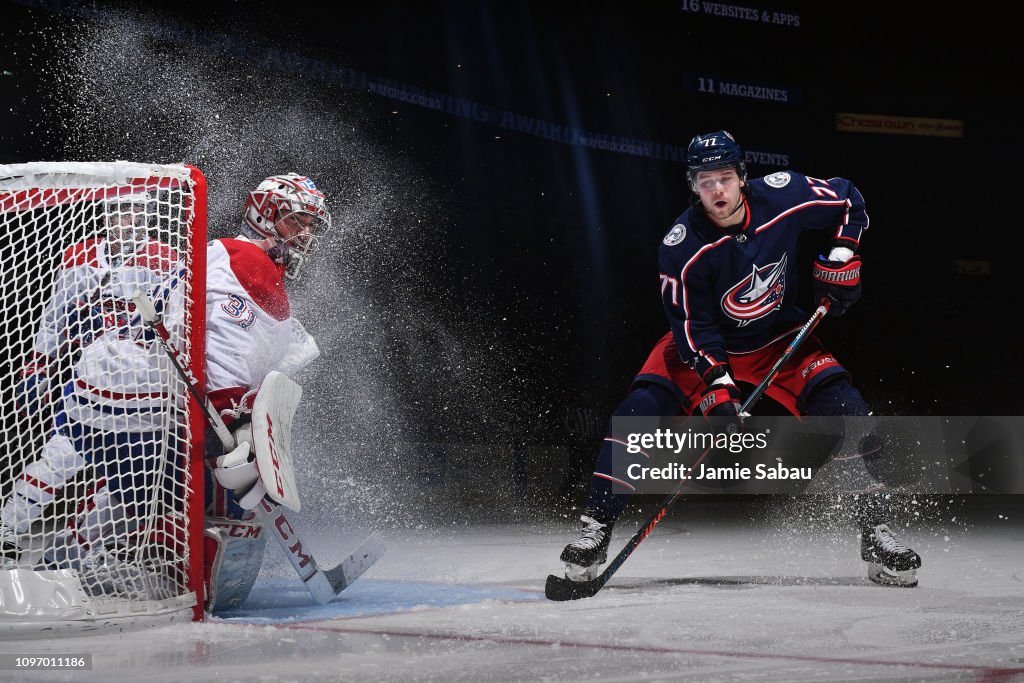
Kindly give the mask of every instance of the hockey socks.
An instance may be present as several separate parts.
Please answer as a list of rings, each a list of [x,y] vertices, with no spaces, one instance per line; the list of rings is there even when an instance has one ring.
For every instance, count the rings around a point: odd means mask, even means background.
[[[681,414],[681,406],[675,395],[666,388],[656,384],[645,382],[636,386],[617,407],[613,414],[613,420],[599,451],[591,484],[587,507],[587,516],[606,522],[616,520],[630,499],[634,487],[627,482],[626,471],[631,463],[647,459],[643,453],[629,454],[626,450],[626,434],[616,434],[614,417],[644,417],[673,416]],[[615,484],[631,492],[627,493],[614,493]]]

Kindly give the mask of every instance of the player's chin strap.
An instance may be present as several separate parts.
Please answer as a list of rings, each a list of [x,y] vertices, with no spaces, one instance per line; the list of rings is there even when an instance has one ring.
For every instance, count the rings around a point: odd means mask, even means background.
[[[609,563],[603,572],[595,578],[587,581],[576,581],[554,575],[548,575],[545,586],[545,596],[551,601],[565,601],[591,597],[597,593],[662,519],[666,516],[667,512],[682,494],[682,490],[689,479],[682,479],[671,494],[665,498],[654,513],[629,540],[625,546]],[[831,303],[828,299],[823,299],[811,317],[794,338],[763,380],[744,402],[738,411],[741,418],[749,417],[751,410],[783,366],[827,313]]]
[[[384,551],[384,546],[376,531],[372,534],[349,556],[334,568],[325,570],[320,568],[311,553],[303,547],[303,541],[286,516],[282,506],[265,495],[254,509],[264,527],[269,530],[316,602],[320,604],[328,603],[380,558]],[[146,293],[138,291],[132,296],[138,310],[147,326],[152,329],[211,426],[227,451],[235,449],[234,440],[219,414],[199,388],[197,380],[170,339],[170,334],[157,313],[152,301]]]

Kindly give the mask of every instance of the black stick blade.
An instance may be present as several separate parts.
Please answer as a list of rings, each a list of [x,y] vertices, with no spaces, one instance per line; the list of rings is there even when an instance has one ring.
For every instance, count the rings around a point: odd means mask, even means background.
[[[592,597],[601,589],[604,583],[600,577],[587,581],[574,581],[553,575],[548,575],[545,586],[545,596],[551,601],[566,601]]]

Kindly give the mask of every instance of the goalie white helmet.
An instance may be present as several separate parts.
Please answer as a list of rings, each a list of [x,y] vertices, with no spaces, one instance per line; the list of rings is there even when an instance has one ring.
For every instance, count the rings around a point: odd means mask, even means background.
[[[127,255],[133,253],[148,242],[149,236],[148,229],[155,212],[154,202],[149,194],[142,190],[133,190],[126,193],[111,193],[104,197],[101,203],[104,227],[110,255]]]
[[[275,262],[285,266],[286,278],[296,279],[305,258],[317,250],[319,240],[331,226],[331,217],[327,209],[325,196],[317,188],[311,179],[293,172],[282,175],[271,176],[263,180],[255,190],[249,193],[246,202],[243,224],[243,234],[257,242]]]

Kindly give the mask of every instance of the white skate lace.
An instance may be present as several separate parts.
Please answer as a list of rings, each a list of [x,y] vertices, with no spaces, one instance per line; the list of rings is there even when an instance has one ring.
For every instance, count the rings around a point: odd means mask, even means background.
[[[889,528],[885,525],[880,525],[874,529],[874,538],[881,548],[887,552],[897,554],[910,552],[908,548],[898,541]]]
[[[572,547],[587,550],[599,547],[605,536],[603,529],[607,526],[588,516],[582,516],[581,520],[586,524],[581,531],[581,537],[571,544]]]
[[[16,533],[10,528],[1,522],[0,523],[0,543],[13,546],[17,546],[18,537]]]

